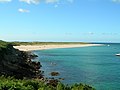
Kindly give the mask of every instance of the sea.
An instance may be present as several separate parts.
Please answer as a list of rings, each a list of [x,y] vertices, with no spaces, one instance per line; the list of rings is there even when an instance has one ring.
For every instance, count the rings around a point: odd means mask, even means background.
[[[101,43],[104,45],[98,46],[83,47],[71,48],[52,49],[44,50],[42,50],[32,51],[39,56],[36,60],[41,62],[42,66],[41,70],[45,71],[44,72],[44,76],[48,78],[52,78],[53,76],[50,75],[51,72],[58,72],[61,74],[58,76],[54,76],[55,79],[56,78],[60,78],[65,79],[60,81],[63,82],[65,84],[71,85],[75,83],[82,83],[87,84],[93,87],[97,90],[120,90],[120,56],[116,56],[117,53],[120,53],[120,44],[118,43]]]

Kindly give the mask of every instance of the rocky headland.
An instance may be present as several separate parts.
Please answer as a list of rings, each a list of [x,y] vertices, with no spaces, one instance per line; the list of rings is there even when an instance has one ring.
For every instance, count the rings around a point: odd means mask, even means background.
[[[40,62],[35,62],[30,59],[35,59],[33,58],[38,57],[30,52],[20,51],[17,49],[13,48],[13,45],[9,43],[3,42],[1,42],[0,45],[0,75],[10,76],[14,76],[16,78],[21,79],[25,77],[28,78],[43,78],[42,73],[42,71],[40,69],[41,65]]]

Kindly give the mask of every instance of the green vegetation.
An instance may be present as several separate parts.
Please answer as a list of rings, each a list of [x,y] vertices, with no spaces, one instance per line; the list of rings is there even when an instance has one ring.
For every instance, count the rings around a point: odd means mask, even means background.
[[[51,45],[64,44],[87,44],[89,43],[79,42],[12,42],[13,45]]]
[[[57,86],[55,87],[54,87],[51,85],[49,85],[43,81],[41,81],[38,79],[34,79],[30,80],[30,79],[25,80],[24,78],[23,80],[12,78],[14,77],[7,77],[1,76],[0,79],[0,90],[95,90],[95,89],[87,85],[80,84],[76,84],[71,86],[65,85],[59,82]]]
[[[7,47],[9,43],[5,42],[1,40],[0,41],[0,51],[2,48],[6,48]]]

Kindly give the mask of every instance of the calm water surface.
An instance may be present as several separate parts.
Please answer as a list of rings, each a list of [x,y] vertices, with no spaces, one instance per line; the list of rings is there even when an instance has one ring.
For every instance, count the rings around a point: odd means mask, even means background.
[[[58,79],[60,77],[66,79],[62,81],[62,82],[66,84],[70,84],[82,82],[83,83],[88,84],[94,87],[98,90],[120,90],[120,57],[114,55],[117,53],[120,53],[120,44],[109,44],[111,46],[108,46],[108,44],[106,44],[102,46],[84,47],[78,48],[72,48],[56,49],[52,49],[39,51],[35,51],[33,52],[40,56],[36,59],[40,61],[43,67],[42,66],[42,70],[46,73],[44,73],[46,77],[51,77],[49,72],[56,71],[60,73],[60,76],[57,76]]]

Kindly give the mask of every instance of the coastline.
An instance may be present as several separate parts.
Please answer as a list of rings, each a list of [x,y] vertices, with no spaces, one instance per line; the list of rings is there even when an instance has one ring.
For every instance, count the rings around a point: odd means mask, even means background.
[[[12,46],[16,49],[19,49],[21,51],[28,51],[41,50],[51,49],[64,48],[69,48],[82,47],[96,46],[101,46],[104,44],[64,44],[52,45],[46,44],[48,45],[24,45],[16,46]]]
[[[94,88],[88,85],[79,83],[77,85],[77,83],[70,86],[64,84],[60,82],[60,80],[53,78],[45,78],[41,69],[42,66],[40,62],[31,60],[38,56],[29,52],[21,51],[13,47],[14,44],[12,43],[1,41],[0,42],[0,81],[1,79],[0,85],[0,89],[3,90],[10,90],[8,89],[17,90],[50,90],[64,90],[68,89],[71,90],[75,90],[81,88],[82,88],[81,90],[85,89],[87,90],[87,89],[91,90],[95,90]],[[53,71],[52,75],[57,75],[60,73],[54,72]]]

